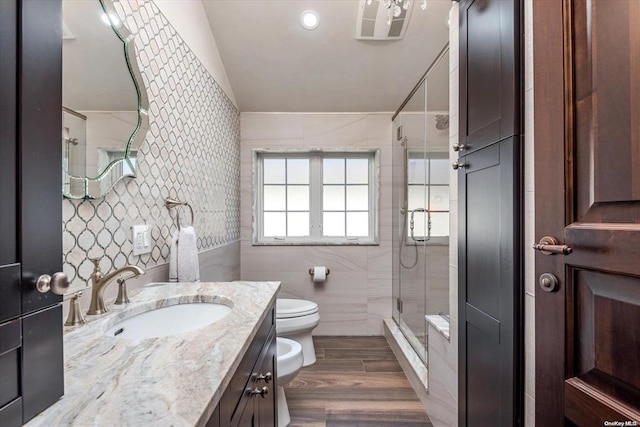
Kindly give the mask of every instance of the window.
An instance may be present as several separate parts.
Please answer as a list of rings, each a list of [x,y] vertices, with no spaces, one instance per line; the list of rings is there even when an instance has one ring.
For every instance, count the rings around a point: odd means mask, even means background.
[[[418,242],[428,242],[432,244],[447,244],[449,232],[449,161],[447,154],[430,153],[426,159],[422,153],[411,153],[408,160],[408,178],[407,183],[408,198],[407,235],[409,243]]]
[[[375,203],[377,199],[377,186],[375,181],[378,152],[366,151],[346,152],[294,152],[280,153],[255,151],[255,213],[254,244],[377,244],[377,227]]]

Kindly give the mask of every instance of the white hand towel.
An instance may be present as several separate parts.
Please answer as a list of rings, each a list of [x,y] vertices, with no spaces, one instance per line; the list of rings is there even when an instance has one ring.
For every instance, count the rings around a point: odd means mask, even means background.
[[[199,269],[197,245],[197,239],[195,230],[191,225],[180,229],[178,238],[177,249],[177,279],[181,282],[192,282],[199,281]]]
[[[176,231],[171,239],[170,245],[169,268],[169,282],[178,282],[178,245],[179,231]]]

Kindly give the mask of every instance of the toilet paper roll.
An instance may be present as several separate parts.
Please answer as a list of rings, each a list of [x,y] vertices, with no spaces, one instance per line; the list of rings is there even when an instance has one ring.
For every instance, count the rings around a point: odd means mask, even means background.
[[[313,282],[316,283],[321,282],[325,282],[327,274],[327,270],[326,267],[322,266],[314,266],[313,269]]]

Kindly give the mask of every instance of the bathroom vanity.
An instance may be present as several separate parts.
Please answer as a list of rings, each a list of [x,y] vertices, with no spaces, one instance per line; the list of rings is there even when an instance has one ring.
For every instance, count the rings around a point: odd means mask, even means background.
[[[277,421],[276,356],[277,358],[275,326],[275,307],[271,306],[257,333],[236,370],[206,427],[245,426],[277,426]]]
[[[65,368],[65,395],[56,403],[29,422],[27,426],[75,425],[79,426],[146,425],[201,426],[277,425],[276,386],[275,303],[280,284],[276,282],[238,282],[208,283],[167,283],[147,285],[124,306],[110,306],[110,312],[101,316],[89,316],[85,325],[66,329],[64,336]],[[171,335],[153,338],[135,339],[119,337],[122,333],[113,332],[113,327],[137,314],[145,315],[152,311],[158,312],[179,304],[208,304],[226,305],[232,309],[212,324],[187,332],[177,333],[167,330]],[[189,322],[188,316],[172,316],[170,323]]]

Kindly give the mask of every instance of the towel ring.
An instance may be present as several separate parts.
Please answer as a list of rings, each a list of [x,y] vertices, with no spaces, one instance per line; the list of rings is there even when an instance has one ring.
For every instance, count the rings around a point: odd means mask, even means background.
[[[191,217],[191,221],[190,224],[193,225],[194,223],[194,213],[192,208],[189,204],[185,203],[182,206],[178,207],[177,212],[176,220],[178,228],[182,228],[180,217],[180,207],[187,206],[189,209]]]
[[[194,212],[191,206],[186,202],[182,202],[168,197],[165,201],[165,206],[170,210],[177,207],[176,214],[176,224],[178,229],[182,228],[180,217],[180,207],[188,207],[191,215],[191,225],[195,224],[194,223]]]

